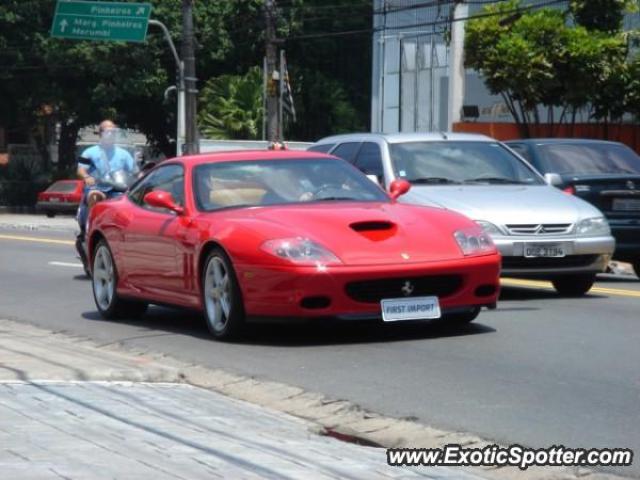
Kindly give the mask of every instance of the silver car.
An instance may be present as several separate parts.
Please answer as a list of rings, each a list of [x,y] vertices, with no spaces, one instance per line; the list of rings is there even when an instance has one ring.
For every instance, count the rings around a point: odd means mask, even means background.
[[[570,296],[583,295],[593,286],[596,274],[605,270],[616,245],[608,224],[601,212],[590,204],[550,186],[534,168],[502,143],[482,135],[450,133],[388,134],[368,134],[364,133],[326,137],[308,149],[328,153],[349,161],[386,189],[394,179],[405,179],[413,185],[400,201],[445,208],[457,211],[473,219],[491,235],[503,257],[503,276],[550,279],[559,293]]]

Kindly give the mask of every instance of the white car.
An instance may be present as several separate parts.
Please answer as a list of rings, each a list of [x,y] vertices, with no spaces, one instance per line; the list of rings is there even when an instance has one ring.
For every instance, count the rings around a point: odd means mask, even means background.
[[[476,221],[491,235],[503,256],[502,271],[505,276],[528,278],[550,279],[559,293],[570,296],[584,295],[592,286],[597,273],[604,271],[615,248],[615,242],[606,219],[598,209],[586,202],[550,186],[534,168],[502,143],[482,135],[451,133],[428,133],[370,134],[364,133],[327,137],[314,144],[309,150],[328,153],[350,162],[386,189],[394,179],[406,179],[413,187],[400,201],[440,207],[457,211]],[[557,179],[549,177],[549,182],[554,183]]]

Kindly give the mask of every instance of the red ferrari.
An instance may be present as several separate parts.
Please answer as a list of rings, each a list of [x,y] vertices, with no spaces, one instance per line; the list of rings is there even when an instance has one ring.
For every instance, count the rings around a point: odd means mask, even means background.
[[[238,335],[247,321],[314,318],[375,319],[387,322],[422,320],[443,317],[452,322],[467,323],[476,318],[482,306],[495,307],[499,290],[500,257],[490,238],[472,220],[447,210],[396,203],[395,199],[409,189],[409,184],[401,179],[392,184],[389,195],[353,166],[337,158],[313,152],[285,151],[242,151],[182,157],[163,162],[132,186],[127,195],[97,204],[90,213],[89,244],[93,292],[98,311],[106,318],[141,315],[149,303],[166,304],[202,310],[211,334],[220,339]]]

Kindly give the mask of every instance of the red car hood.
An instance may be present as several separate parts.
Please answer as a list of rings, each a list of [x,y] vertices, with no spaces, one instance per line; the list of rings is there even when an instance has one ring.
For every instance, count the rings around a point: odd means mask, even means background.
[[[223,215],[227,224],[237,235],[242,235],[245,247],[257,248],[264,241],[278,238],[305,237],[317,242],[337,255],[345,265],[394,264],[408,262],[436,261],[462,258],[462,254],[452,235],[457,229],[476,225],[463,216],[441,209],[391,203],[387,204],[352,203],[330,204],[265,207],[232,210],[210,214],[216,217]],[[211,219],[211,225],[220,225],[219,220]],[[249,261],[245,251],[237,254]],[[227,245],[237,243],[232,240]]]

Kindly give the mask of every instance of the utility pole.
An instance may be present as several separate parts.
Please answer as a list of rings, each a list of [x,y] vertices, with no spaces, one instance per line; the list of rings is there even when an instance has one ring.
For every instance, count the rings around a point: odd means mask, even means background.
[[[280,129],[278,123],[278,89],[277,50],[276,27],[276,13],[275,0],[265,0],[264,9],[266,28],[266,37],[265,41],[266,53],[266,117],[267,127],[266,132],[268,142],[279,140],[278,136]]]
[[[193,22],[193,4],[194,0],[182,0],[183,25],[182,38],[182,57],[184,64],[185,103],[184,107],[185,115],[185,140],[184,153],[191,154],[199,152],[199,142],[197,128],[197,81],[195,67],[194,29]]]
[[[465,80],[464,57],[464,42],[465,20],[460,20],[468,17],[468,5],[461,0],[457,0],[453,7],[453,13],[451,30],[450,53],[449,76],[448,107],[448,122],[447,127],[448,131],[453,131],[453,124],[459,122],[461,118],[461,112],[464,100]]]

